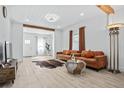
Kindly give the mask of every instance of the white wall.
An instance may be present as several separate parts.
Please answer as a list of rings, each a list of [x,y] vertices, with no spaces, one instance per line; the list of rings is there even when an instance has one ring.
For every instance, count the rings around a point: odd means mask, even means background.
[[[23,57],[23,25],[14,21],[11,21],[11,34],[10,32],[11,37],[12,49],[12,58],[15,58],[19,60],[20,61],[22,61]]]
[[[100,50],[104,51],[104,52],[108,57],[109,60],[109,33],[107,29],[106,30],[107,16],[102,14],[103,15],[98,16],[93,18],[92,16],[91,19],[87,19],[77,24],[67,27],[64,30],[63,28],[62,37],[63,46],[62,50],[65,49],[69,49],[69,32],[70,30],[77,31],[79,30],[79,28],[84,26],[86,27],[85,32],[86,46],[86,50],[90,50],[88,49],[95,50]],[[124,37],[124,28],[123,31],[120,31],[120,37],[119,35],[120,39],[120,66],[121,70],[124,70],[124,61],[123,63],[124,58],[123,54],[124,50],[124,41],[123,43]],[[113,22],[123,22],[124,24],[124,16],[123,9],[119,10],[118,10],[115,15],[110,18],[110,23]]]
[[[55,37],[54,41],[55,39],[54,45],[55,43],[54,47],[55,45],[54,49],[55,47],[55,53],[59,51],[62,51],[63,42],[62,37],[63,39],[62,34],[63,34],[61,30],[60,29],[56,29],[58,30],[55,30],[54,39]]]
[[[6,41],[4,40],[9,41],[9,37],[10,29],[9,31],[10,26],[8,25],[10,25],[9,18],[9,12],[7,17],[8,18],[4,18],[2,12],[2,6],[0,6],[0,42],[2,42]],[[9,11],[9,9],[7,10]]]
[[[9,10],[10,11],[8,7],[7,6],[8,11],[6,19],[5,17],[4,19],[2,12],[3,14],[2,7],[1,5],[0,8],[0,42],[2,42],[4,44],[5,41],[10,42],[11,42],[10,39],[10,32],[11,32],[10,27],[10,23],[9,16],[10,18],[10,13]],[[8,51],[8,46],[7,49],[7,56],[10,57],[10,53],[9,55],[10,51]],[[4,54],[4,49],[3,52]],[[3,56],[4,58],[4,55]]]

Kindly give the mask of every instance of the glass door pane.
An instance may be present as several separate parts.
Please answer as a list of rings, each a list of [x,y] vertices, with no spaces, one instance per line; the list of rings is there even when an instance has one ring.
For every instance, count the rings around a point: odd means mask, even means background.
[[[38,55],[45,55],[45,44],[46,42],[44,38],[38,38]]]

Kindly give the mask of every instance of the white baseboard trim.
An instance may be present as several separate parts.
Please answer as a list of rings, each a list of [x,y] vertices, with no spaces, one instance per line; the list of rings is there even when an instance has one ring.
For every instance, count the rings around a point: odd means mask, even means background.
[[[124,67],[120,67],[120,71],[123,71],[124,73]]]

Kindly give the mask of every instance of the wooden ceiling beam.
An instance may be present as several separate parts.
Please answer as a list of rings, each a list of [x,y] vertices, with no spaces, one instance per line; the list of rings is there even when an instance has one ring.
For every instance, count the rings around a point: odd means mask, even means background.
[[[114,9],[109,5],[97,5],[97,7],[101,9],[101,10],[107,14],[114,14]]]
[[[33,28],[46,30],[51,31],[55,31],[55,29],[46,27],[39,26],[28,24],[23,24],[24,28],[25,27]]]

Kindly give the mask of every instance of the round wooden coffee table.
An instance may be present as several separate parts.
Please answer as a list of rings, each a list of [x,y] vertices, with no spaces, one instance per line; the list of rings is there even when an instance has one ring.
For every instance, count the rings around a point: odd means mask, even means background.
[[[86,63],[84,61],[80,60],[75,61],[71,60],[68,60],[66,64],[65,62],[66,67],[68,72],[74,74],[80,74],[85,71],[86,65]]]

